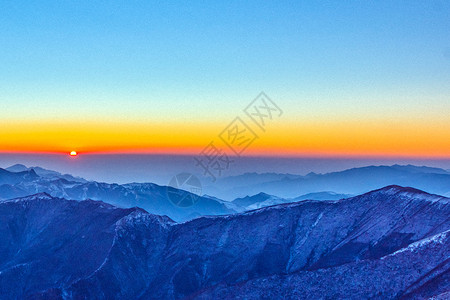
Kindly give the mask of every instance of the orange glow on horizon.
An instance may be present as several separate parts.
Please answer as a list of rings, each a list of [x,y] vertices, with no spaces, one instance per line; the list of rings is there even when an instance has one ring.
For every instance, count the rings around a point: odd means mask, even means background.
[[[257,132],[259,137],[242,155],[249,156],[362,157],[410,157],[433,158],[450,158],[450,139],[447,121],[430,124],[420,120],[402,121],[372,121],[348,120],[344,122],[320,121],[278,123],[268,128],[266,132]],[[0,130],[0,153],[58,153],[66,155],[75,149],[84,154],[152,154],[197,155],[213,140],[215,145],[231,154],[226,145],[217,136],[224,128],[223,124],[210,123],[200,124],[132,124],[126,123],[118,124],[92,123],[82,125],[73,123],[59,124],[42,122],[38,124],[30,123],[5,124]]]

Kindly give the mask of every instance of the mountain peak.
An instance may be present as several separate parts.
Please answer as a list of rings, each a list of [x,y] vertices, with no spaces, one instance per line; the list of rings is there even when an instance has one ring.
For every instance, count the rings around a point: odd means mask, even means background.
[[[413,197],[416,199],[424,200],[433,202],[438,201],[442,201],[446,202],[450,201],[450,199],[440,195],[432,194],[426,192],[415,188],[409,187],[404,187],[396,185],[390,185],[383,188],[366,193],[365,195],[381,194],[386,195],[399,195],[409,197]]]
[[[374,191],[371,192],[376,192],[395,193],[404,192],[420,194],[429,194],[424,191],[415,188],[409,187],[405,187],[397,185],[390,185]]]
[[[22,164],[17,164],[13,165],[9,167],[5,168],[5,170],[12,172],[23,172],[28,170],[28,167]]]

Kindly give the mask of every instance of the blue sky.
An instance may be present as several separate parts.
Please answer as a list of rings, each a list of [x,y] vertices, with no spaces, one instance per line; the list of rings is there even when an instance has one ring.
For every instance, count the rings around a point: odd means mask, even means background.
[[[402,129],[392,139],[410,138],[398,148],[424,155],[424,145],[412,145],[415,140],[431,143],[426,138],[441,140],[440,144],[433,145],[431,156],[448,152],[444,128],[449,128],[450,90],[450,2],[446,1],[282,1],[177,2],[173,1],[0,1],[0,91],[2,130],[26,133],[30,126],[41,129],[49,137],[47,127],[67,123],[84,129],[79,136],[94,129],[93,120],[106,124],[115,123],[127,126],[133,123],[171,124],[178,123],[200,126],[207,122],[218,132],[237,115],[261,90],[276,100],[285,112],[280,129],[270,138],[272,142],[288,128],[313,128],[319,130],[315,123],[324,124],[328,127],[317,133],[327,140],[335,127],[347,124],[341,140],[359,139],[366,134],[372,141],[390,134],[391,125]],[[297,144],[292,149],[316,151],[320,146]],[[366,128],[357,134],[352,133],[354,127]],[[328,146],[334,150],[341,146],[336,144]],[[209,131],[201,144],[208,142]],[[366,153],[371,149],[354,149]],[[374,131],[386,133],[373,136]],[[279,147],[291,146],[286,143]]]
[[[253,97],[260,89],[284,98],[287,104],[293,107],[310,97],[322,98],[312,108],[334,107],[331,97],[342,104],[351,104],[356,97],[377,99],[380,95],[405,93],[414,96],[418,91],[441,97],[448,95],[450,78],[450,59],[444,55],[450,47],[450,3],[446,1],[378,1],[374,4],[363,1],[334,2],[290,1],[249,1],[213,2],[195,1],[191,3],[144,1],[0,1],[0,32],[0,74],[3,99],[10,107],[5,111],[18,112],[25,104],[35,108],[38,112],[48,114],[92,113],[91,107],[99,114],[106,98],[111,107],[104,108],[106,112],[119,115],[122,108],[131,116],[141,116],[140,107],[149,108],[170,118],[176,105],[184,106],[186,99],[190,100],[192,107],[183,107],[204,117],[217,117],[218,111],[234,113],[232,106]],[[401,104],[420,109],[422,104],[400,100]],[[218,110],[208,107],[211,101],[216,102]],[[443,99],[433,98],[439,105]],[[54,104],[55,111],[48,110]]]

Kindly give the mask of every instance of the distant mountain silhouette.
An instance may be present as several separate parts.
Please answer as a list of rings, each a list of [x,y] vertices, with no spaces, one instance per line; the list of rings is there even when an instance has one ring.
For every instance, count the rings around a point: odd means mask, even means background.
[[[306,200],[338,200],[351,197],[354,195],[346,194],[339,194],[332,192],[318,192],[314,193],[309,193],[292,199],[292,202],[294,202]]]
[[[36,193],[44,192],[56,197],[68,198],[76,200],[83,200],[88,199],[99,200],[122,207],[141,207],[154,214],[166,215],[177,221],[186,221],[204,215],[222,215],[250,210],[277,204],[308,200],[337,200],[392,184],[417,187],[423,190],[443,195],[450,196],[450,173],[442,169],[437,168],[395,165],[391,166],[371,166],[324,174],[311,173],[305,176],[270,173],[265,174],[249,173],[244,175],[219,179],[215,189],[217,193],[212,196],[195,196],[198,202],[189,207],[179,207],[169,200],[166,187],[150,183],[112,184],[90,181],[67,174],[63,174],[38,167],[29,168],[23,165],[16,165],[7,169],[20,172],[12,172],[0,168],[0,199],[8,199],[25,196]],[[180,198],[191,193],[181,191]],[[204,187],[204,192],[211,195],[208,187]],[[225,199],[234,201],[225,201],[220,198]],[[228,198],[234,195],[239,197]]]
[[[344,171],[321,174],[311,173],[305,176],[286,174],[263,174],[251,173],[220,179],[213,185],[204,187],[205,192],[226,200],[230,200],[260,193],[261,192],[283,198],[295,198],[302,194],[315,193],[329,191],[339,194],[359,194],[385,186],[393,184],[404,186],[413,186],[431,193],[446,194],[450,193],[450,173],[443,169],[426,167],[420,167],[409,165],[404,166],[396,165],[391,166],[372,166],[349,169]]]
[[[52,196],[77,200],[84,200],[88,199],[99,200],[125,208],[132,207],[140,207],[149,211],[155,214],[166,215],[178,221],[186,221],[204,215],[218,215],[234,213],[235,211],[227,206],[224,202],[211,198],[194,195],[186,191],[150,183],[135,183],[122,185],[103,183],[92,181],[73,181],[66,179],[72,175],[58,175],[59,173],[47,170],[44,174],[40,176],[35,173],[35,167],[26,171],[15,173],[0,168],[0,200],[22,197],[32,194],[39,193],[47,193]],[[186,207],[180,207],[176,205],[173,197],[194,197],[196,202],[192,206]],[[168,189],[173,192],[171,199],[168,194]],[[19,169],[16,165],[13,169]]]
[[[241,198],[236,199],[231,202],[242,209],[234,209],[239,212],[248,210],[252,210],[265,207],[270,206],[286,203],[289,203],[307,200],[319,200],[323,201],[332,200],[337,200],[350,197],[353,195],[342,194],[338,194],[331,192],[322,192],[306,194],[292,199],[282,198],[273,195],[269,195],[262,192],[252,196],[248,196]]]
[[[34,170],[30,170],[14,173],[15,172],[10,172],[0,168],[0,184],[8,184],[12,185],[23,182],[29,182],[38,179],[39,177]]]
[[[263,193],[259,193],[259,194],[252,196],[247,196],[243,198],[238,198],[234,200],[233,201],[234,204],[244,207],[247,209],[254,209],[268,206],[273,205],[290,202],[286,200],[272,195],[270,195]]]
[[[239,299],[425,299],[435,296],[445,297],[450,289],[450,199],[425,193],[416,189],[391,186],[362,195],[338,201],[305,201],[268,207],[244,213],[227,216],[204,217],[180,224],[168,218],[152,215],[139,208],[121,209],[99,201],[72,201],[41,194],[0,202],[0,296],[5,299],[214,299],[222,298]]]
[[[69,181],[82,182],[87,182],[89,181],[85,179],[80,177],[76,177],[69,174],[62,174],[58,172],[46,169],[39,167],[27,167],[24,165],[20,164],[16,164],[5,169],[8,171],[13,172],[23,172],[33,170],[40,176],[52,179],[58,179],[60,178],[65,179]]]

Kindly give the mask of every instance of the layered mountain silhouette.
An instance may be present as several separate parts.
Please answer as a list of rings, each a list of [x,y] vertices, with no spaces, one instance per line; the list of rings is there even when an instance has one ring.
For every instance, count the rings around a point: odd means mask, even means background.
[[[206,215],[225,215],[272,205],[307,200],[336,200],[370,191],[393,183],[404,186],[414,186],[426,191],[447,196],[450,196],[450,173],[442,169],[426,167],[409,166],[372,166],[325,174],[319,174],[311,173],[305,176],[269,173],[265,174],[252,173],[234,177],[228,177],[220,179],[216,189],[217,194],[198,196],[186,191],[170,188],[170,195],[176,194],[180,197],[195,197],[194,205],[187,207],[179,207],[169,196],[167,187],[149,183],[113,184],[92,181],[88,181],[82,178],[38,167],[31,168],[18,164],[5,169],[0,169],[0,199],[9,199],[37,193],[47,193],[52,196],[76,200],[83,200],[90,199],[103,201],[123,208],[140,207],[154,214],[168,216],[176,221],[185,221]],[[207,194],[210,188],[205,187],[203,192]],[[233,195],[244,195],[236,198],[228,198]],[[234,200],[225,201],[221,199]]]
[[[5,299],[206,299],[228,298],[255,299],[267,298],[274,299],[418,299],[447,296],[450,289],[450,199],[409,188],[389,186],[356,197],[335,201],[306,201],[276,205],[234,215],[202,217],[185,223],[176,223],[169,218],[150,214],[139,208],[122,209],[97,200],[73,201],[41,194],[0,202],[0,295]]]
[[[332,192],[316,192],[314,193],[310,193],[294,198],[292,202],[295,202],[303,200],[338,200],[346,198],[349,198],[353,195],[347,194],[339,194]]]
[[[257,194],[262,192],[266,194],[273,195],[286,199],[292,199],[304,194],[325,192],[326,191],[337,194],[357,195],[389,185],[412,186],[428,192],[443,195],[450,195],[450,173],[444,169],[409,165],[395,165],[391,166],[370,166],[323,174],[310,173],[304,176],[288,174],[262,173],[264,174],[252,173],[218,179],[216,183],[205,187],[205,192],[225,200],[231,200]]]
[[[238,198],[232,201],[233,204],[238,205],[245,208],[248,210],[260,208],[289,202],[294,202],[288,200],[277,197],[278,196],[269,195],[265,193],[261,193],[251,196],[247,196],[242,198]]]
[[[300,196],[299,197],[286,199],[271,195],[262,192],[252,196],[248,196],[241,198],[237,198],[231,202],[239,208],[234,208],[234,210],[239,211],[251,210],[264,207],[280,204],[296,202],[304,200],[323,200],[321,201],[337,200],[351,197],[351,195],[343,194],[337,194],[333,192],[323,192],[311,193]]]
[[[102,201],[125,208],[134,207],[140,207],[155,214],[168,216],[177,221],[186,221],[204,215],[220,215],[234,213],[233,209],[229,208],[226,203],[218,199],[204,197],[182,190],[150,183],[134,183],[122,185],[89,181],[69,175],[62,175],[57,172],[38,168],[40,174],[33,168],[27,168],[19,164],[11,168],[17,170],[25,169],[25,171],[15,172],[0,169],[0,200],[26,196],[37,193],[46,193],[52,196],[76,200],[84,200],[89,199]],[[177,206],[176,198],[190,197],[195,198],[194,205],[187,207]],[[75,180],[68,180],[71,176]]]
[[[56,179],[64,179],[69,181],[80,182],[87,182],[89,181],[85,179],[80,177],[76,177],[69,174],[61,174],[61,173],[36,166],[37,167],[27,167],[21,164],[17,164],[4,169],[11,172],[19,172],[34,171],[38,176],[42,177],[55,180]]]

